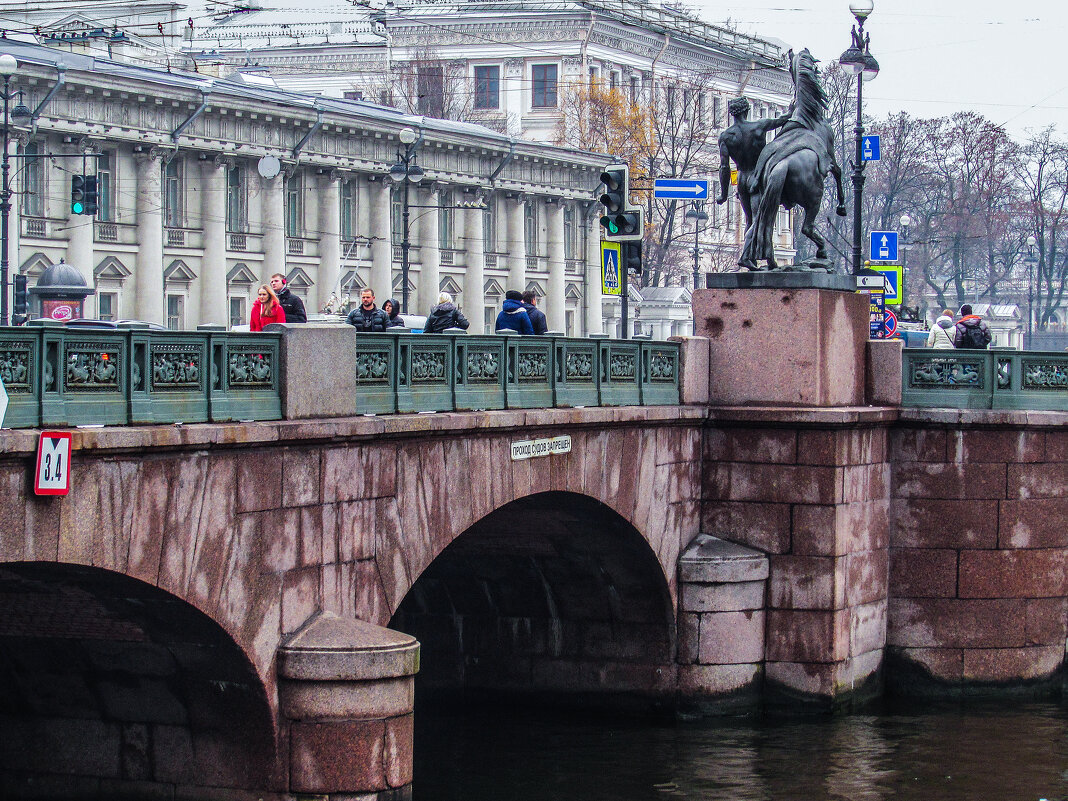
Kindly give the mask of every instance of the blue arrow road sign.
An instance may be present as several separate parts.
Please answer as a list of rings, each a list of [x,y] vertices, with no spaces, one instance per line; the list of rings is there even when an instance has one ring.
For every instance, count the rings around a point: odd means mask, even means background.
[[[708,199],[708,179],[662,179],[655,179],[654,190],[654,197],[666,199],[684,199],[693,200]]]
[[[862,144],[862,161],[880,161],[880,137],[877,135],[863,137]]]
[[[889,231],[871,231],[870,236],[870,261],[894,262],[898,261],[898,233]]]

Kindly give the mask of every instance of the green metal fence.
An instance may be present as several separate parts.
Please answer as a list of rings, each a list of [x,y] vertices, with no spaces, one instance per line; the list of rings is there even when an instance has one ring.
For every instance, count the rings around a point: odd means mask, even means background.
[[[279,334],[248,334],[207,331],[160,331],[137,327],[111,330],[65,328],[58,324],[0,328],[0,375],[10,399],[4,425],[8,427],[99,425],[280,419],[281,415]]]
[[[77,329],[47,323],[0,329],[0,375],[9,397],[5,427],[69,426],[282,419],[280,333],[230,333],[223,331],[163,331],[141,327],[114,329]],[[679,358],[678,343],[507,336],[357,334],[353,362],[336,368],[356,370],[356,413],[376,413],[679,403]]]
[[[357,410],[366,413],[587,406],[679,404],[679,344],[671,342],[578,339],[559,337],[381,334],[356,334]]]
[[[1006,350],[965,350],[903,349],[903,405],[909,406],[974,409],[1039,410],[1068,410],[1068,353]]]

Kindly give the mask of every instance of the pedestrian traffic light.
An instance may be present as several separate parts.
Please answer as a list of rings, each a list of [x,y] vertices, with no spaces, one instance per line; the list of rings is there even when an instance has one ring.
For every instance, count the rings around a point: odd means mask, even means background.
[[[642,241],[626,241],[621,244],[621,259],[622,265],[629,273],[636,274],[642,274]]]
[[[71,213],[80,215],[85,213],[85,186],[86,176],[82,175],[72,175],[71,192]]]
[[[97,213],[99,197],[98,190],[98,177],[94,175],[89,176],[84,176],[84,203],[83,214],[93,216]]]
[[[14,297],[12,323],[15,325],[22,325],[28,318],[28,307],[27,276],[24,274],[15,274],[13,278],[14,292]]]

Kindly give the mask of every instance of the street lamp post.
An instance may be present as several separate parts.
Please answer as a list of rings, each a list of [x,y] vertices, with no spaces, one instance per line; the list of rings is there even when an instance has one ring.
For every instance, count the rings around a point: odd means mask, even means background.
[[[693,268],[693,288],[695,291],[700,288],[699,284],[700,280],[700,261],[699,238],[701,227],[701,223],[708,220],[708,215],[704,210],[704,205],[703,201],[694,201],[691,208],[686,212],[685,217],[693,221],[694,225]],[[693,324],[695,336],[697,332],[697,321],[695,315]]]
[[[390,167],[389,176],[395,183],[404,183],[402,221],[403,228],[402,249],[402,307],[405,314],[410,313],[409,306],[410,231],[410,201],[409,190],[411,184],[417,184],[423,180],[424,170],[415,163],[417,147],[421,137],[412,127],[405,127],[398,134],[399,141],[405,146],[404,151],[397,150],[397,162]]]
[[[852,31],[852,44],[840,57],[839,64],[852,70],[857,80],[857,104],[855,132],[855,160],[853,164],[852,181],[854,190],[852,271],[854,275],[860,274],[862,262],[861,249],[862,225],[862,198],[864,179],[864,168],[862,142],[864,130],[862,117],[863,101],[863,83],[877,76],[879,69],[878,61],[869,53],[870,35],[864,33],[864,22],[873,10],[873,0],[854,0],[849,7],[857,22]]]
[[[909,234],[909,229],[911,222],[911,218],[907,213],[903,213],[899,219],[902,230],[901,256],[902,268],[901,286],[898,288],[901,296],[903,310],[907,300],[907,266],[906,262]]]
[[[2,142],[3,153],[0,162],[0,325],[6,326],[10,323],[8,290],[9,280],[9,234],[11,199],[12,192],[9,183],[9,158],[10,126],[12,119],[24,119],[30,116],[29,109],[20,103],[9,113],[9,104],[14,94],[11,90],[10,82],[18,67],[18,63],[14,56],[7,54],[0,54],[0,73],[4,84],[2,93],[3,107]]]
[[[1033,273],[1035,264],[1034,251],[1037,241],[1034,235],[1029,235],[1026,240],[1026,244],[1028,248],[1028,314],[1027,337],[1026,349],[1032,349],[1034,316],[1033,311],[1034,289],[1034,280]]]

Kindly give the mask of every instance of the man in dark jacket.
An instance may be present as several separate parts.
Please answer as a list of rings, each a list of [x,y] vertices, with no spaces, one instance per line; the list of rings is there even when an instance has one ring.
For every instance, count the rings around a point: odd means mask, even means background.
[[[522,303],[522,293],[515,290],[508,290],[501,310],[496,319],[495,330],[512,330],[522,334],[533,334],[533,328],[529,317]]]
[[[289,290],[286,279],[283,275],[276,273],[270,278],[270,283],[285,314],[285,322],[290,323],[307,323],[307,316],[303,301]]]
[[[535,335],[541,335],[547,333],[547,319],[543,312],[536,308],[536,297],[533,292],[529,292],[522,293],[522,300],[524,308],[527,312],[529,318]]]
[[[375,306],[375,293],[370,288],[366,288],[361,291],[361,305],[350,312],[346,318],[346,323],[354,326],[358,331],[373,332],[385,331],[389,326],[389,318],[387,314]]]
[[[973,314],[971,305],[965,304],[960,307],[961,317],[954,328],[953,339],[954,346],[959,349],[986,349],[993,339],[986,324],[979,316]]]
[[[458,328],[466,330],[470,324],[454,303],[451,295],[445,291],[439,294],[439,302],[431,311],[427,318],[423,328],[423,333],[441,333],[450,328]]]

